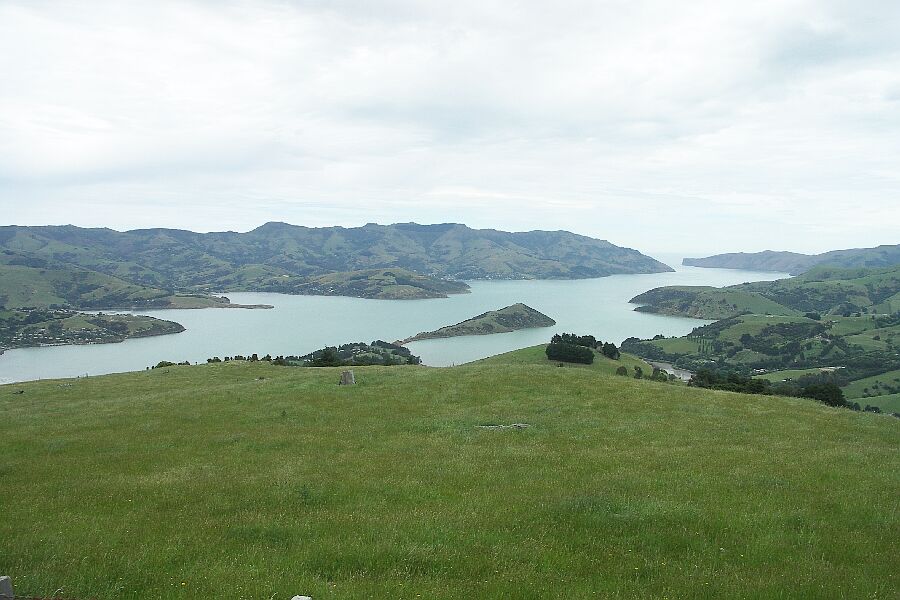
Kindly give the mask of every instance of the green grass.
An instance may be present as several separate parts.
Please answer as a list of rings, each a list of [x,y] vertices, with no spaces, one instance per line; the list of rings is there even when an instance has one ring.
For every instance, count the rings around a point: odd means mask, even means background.
[[[878,322],[869,315],[865,315],[858,317],[839,317],[830,315],[822,319],[824,323],[828,321],[832,322],[829,332],[831,335],[840,336],[845,336],[859,333],[880,327]]]
[[[859,398],[849,399],[853,402],[858,402],[863,409],[867,405],[877,406],[885,413],[900,413],[900,392],[893,394],[886,394],[873,397],[863,398]]]
[[[695,354],[699,352],[699,344],[698,339],[685,336],[686,337],[670,338],[649,341],[666,352],[671,353]]]
[[[809,375],[816,375],[822,372],[822,368],[810,368],[806,369],[791,369],[774,371],[756,376],[757,378],[766,379],[773,382],[778,382],[790,379],[795,379]]]
[[[848,343],[859,345],[867,350],[887,350],[889,347],[888,340],[898,340],[894,343],[900,343],[900,325],[896,325],[891,327],[873,328],[857,334],[848,336],[845,338]]]
[[[336,386],[339,370],[273,367],[265,363],[229,363],[0,387],[0,516],[0,572],[11,574],[20,594],[49,594],[62,587],[67,598],[288,598],[300,592],[316,598],[889,598],[898,596],[900,420],[827,407],[808,400],[732,394],[608,376],[603,368],[557,368],[551,364],[529,364],[525,353],[454,368],[391,367],[355,368],[358,386]],[[530,423],[524,430],[482,430],[477,424]]]
[[[558,367],[559,361],[548,359],[545,352],[546,344],[542,344],[474,361],[471,365],[533,365]],[[610,375],[614,375],[619,366],[624,366],[629,370],[629,375],[633,375],[635,366],[639,366],[646,376],[651,374],[653,367],[643,360],[628,353],[622,353],[619,360],[612,360],[595,351],[594,356],[594,362],[590,365],[574,363],[562,363],[565,368],[573,368],[593,370]]]
[[[749,334],[754,336],[758,335],[767,327],[781,324],[804,323],[813,323],[813,320],[803,317],[753,314],[738,316],[738,323],[722,331],[718,337],[723,341],[730,341],[735,343],[739,342],[742,335]]]
[[[884,389],[889,386],[895,390],[900,390],[900,370],[894,370],[870,377],[854,381],[843,388],[846,398],[860,402],[863,407],[866,403],[879,406],[884,410],[883,401],[889,400],[886,396],[899,394],[900,392]],[[871,397],[866,397],[866,390]]]
[[[738,286],[727,288],[716,288],[705,286],[669,286],[648,291],[633,298],[631,302],[647,305],[639,309],[645,312],[652,312],[708,319],[720,319],[746,312],[757,314],[798,315],[797,311],[758,294],[743,290]]]

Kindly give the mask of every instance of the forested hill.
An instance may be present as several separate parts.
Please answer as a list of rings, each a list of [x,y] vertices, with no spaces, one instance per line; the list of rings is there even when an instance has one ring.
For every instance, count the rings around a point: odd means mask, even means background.
[[[683,264],[689,266],[780,272],[795,275],[803,273],[818,265],[828,265],[840,267],[886,267],[900,264],[900,244],[896,245],[884,245],[872,248],[837,250],[815,255],[802,254],[791,252],[767,251],[752,253],[730,253],[701,258],[684,258]]]
[[[636,296],[631,302],[639,304],[638,311],[712,319],[722,319],[746,313],[795,316],[810,312],[839,315],[852,313],[891,314],[900,311],[900,266],[881,269],[844,269],[820,266],[798,277],[767,282],[748,283],[724,288],[679,286],[657,288]]]
[[[108,229],[88,229],[72,226],[0,227],[0,247],[21,255],[58,261],[116,277],[124,281],[159,289],[193,291],[267,291],[376,296],[386,287],[390,297],[431,297],[465,290],[465,285],[448,288],[436,280],[489,279],[575,279],[626,273],[652,273],[672,270],[668,266],[637,251],[564,231],[538,231],[519,233],[472,229],[460,224],[420,225],[412,223],[383,226],[372,224],[357,228],[310,228],[271,222],[250,232],[197,233],[170,229],[151,229],[120,232]],[[389,268],[384,284],[357,283]],[[347,275],[323,282],[314,278],[341,273]],[[423,277],[433,280],[430,284],[423,283]]]

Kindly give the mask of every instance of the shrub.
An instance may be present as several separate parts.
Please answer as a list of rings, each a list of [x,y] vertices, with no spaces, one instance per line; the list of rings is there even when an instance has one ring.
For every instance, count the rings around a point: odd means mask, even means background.
[[[628,369],[624,366],[619,366],[616,371],[616,375],[623,376],[627,376],[628,374]]]

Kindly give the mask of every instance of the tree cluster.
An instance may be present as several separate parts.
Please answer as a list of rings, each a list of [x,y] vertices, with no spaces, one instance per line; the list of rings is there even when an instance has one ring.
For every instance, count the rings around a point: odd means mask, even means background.
[[[585,364],[592,364],[594,359],[594,353],[592,349],[585,346],[567,343],[555,342],[551,342],[546,349],[547,359],[565,362]]]
[[[620,358],[620,351],[614,343],[597,340],[594,335],[580,335],[573,333],[554,334],[551,339],[551,344],[565,344],[583,347],[598,351],[606,357],[616,361]]]

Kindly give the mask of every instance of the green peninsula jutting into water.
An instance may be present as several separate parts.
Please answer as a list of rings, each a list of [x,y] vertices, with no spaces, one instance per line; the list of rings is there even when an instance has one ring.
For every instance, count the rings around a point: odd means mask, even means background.
[[[498,310],[489,311],[451,326],[446,326],[434,331],[420,333],[401,342],[405,343],[416,341],[430,339],[454,337],[472,335],[483,335],[509,332],[521,329],[555,326],[556,321],[540,312],[522,303],[517,303]]]

